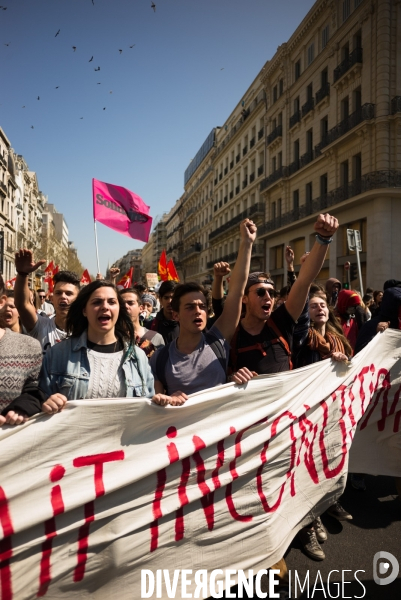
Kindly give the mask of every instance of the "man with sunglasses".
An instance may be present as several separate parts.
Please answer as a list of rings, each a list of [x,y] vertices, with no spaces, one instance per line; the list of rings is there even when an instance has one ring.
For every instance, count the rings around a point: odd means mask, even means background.
[[[41,289],[38,290],[38,294],[40,301],[40,303],[39,310],[43,311],[47,316],[49,316],[53,315],[55,311],[53,305],[47,302],[46,299],[46,294],[45,290]]]
[[[292,369],[291,359],[292,343],[294,327],[303,310],[308,294],[310,285],[320,272],[331,240],[338,227],[338,220],[329,214],[321,215],[317,218],[314,228],[316,235],[316,240],[306,261],[304,263],[286,301],[273,312],[274,302],[277,295],[273,281],[267,273],[257,272],[249,275],[243,298],[243,304],[245,308],[245,316],[241,321],[231,342],[230,365],[232,380],[240,384],[259,374],[272,374]]]

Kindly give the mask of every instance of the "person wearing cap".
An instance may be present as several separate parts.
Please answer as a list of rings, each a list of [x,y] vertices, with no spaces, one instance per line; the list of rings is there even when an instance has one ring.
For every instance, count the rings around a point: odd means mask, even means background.
[[[245,316],[241,321],[231,342],[230,363],[231,379],[237,383],[243,383],[257,374],[272,374],[292,369],[291,361],[292,341],[295,324],[301,314],[307,299],[310,285],[320,272],[331,240],[338,227],[338,219],[328,214],[320,214],[314,226],[316,240],[306,261],[302,264],[299,274],[290,291],[286,302],[273,311],[275,299],[277,295],[273,281],[267,273],[259,272],[251,273],[248,278],[243,299],[245,310]]]
[[[367,320],[367,316],[361,305],[361,297],[355,290],[341,290],[339,293],[337,302],[336,311],[341,323],[342,328],[345,336],[351,345],[353,350],[355,349],[356,342],[359,332]]]
[[[144,318],[144,322],[151,322],[156,315],[155,311],[156,305],[156,301],[155,297],[148,293],[146,293],[142,295],[141,299],[141,303],[145,312],[146,312],[146,317]]]

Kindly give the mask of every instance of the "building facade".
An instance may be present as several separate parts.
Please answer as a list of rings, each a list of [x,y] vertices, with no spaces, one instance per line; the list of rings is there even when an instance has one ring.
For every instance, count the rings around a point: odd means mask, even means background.
[[[290,244],[294,250],[297,271],[303,253],[314,244],[313,224],[319,213],[330,212],[338,218],[341,226],[331,246],[319,278],[322,282],[331,276],[346,282],[345,262],[356,263],[356,256],[347,247],[347,229],[359,230],[362,238],[361,266],[364,284],[379,289],[386,278],[399,277],[401,262],[398,255],[397,234],[401,221],[401,3],[393,0],[317,0],[289,40],[281,45],[274,56],[264,66],[222,126],[214,128],[185,172],[184,193],[171,210],[166,221],[168,258],[173,257],[183,278],[206,282],[211,280],[213,264],[220,260],[235,263],[239,243],[238,224],[245,217],[253,218],[259,229],[252,259],[251,270],[270,270],[278,288],[286,283],[285,246]],[[355,280],[350,283],[356,288],[359,283]]]

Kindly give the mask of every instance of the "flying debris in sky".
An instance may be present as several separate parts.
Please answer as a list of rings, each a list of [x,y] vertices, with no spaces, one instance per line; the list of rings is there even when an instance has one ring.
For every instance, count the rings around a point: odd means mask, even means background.
[[[55,35],[56,38],[59,34],[61,30],[59,29]]]
[[[87,62],[92,62],[94,57],[92,56],[90,60]]]
[[[37,100],[40,100],[40,96],[39,97],[38,95]]]
[[[96,68],[95,67],[94,71],[100,71],[100,66]]]
[[[74,52],[75,52],[77,47],[76,46],[72,46]]]
[[[8,46],[10,45],[10,43],[6,43],[3,45]]]
[[[134,44],[130,46],[131,50],[136,44]]]
[[[34,126],[31,126],[32,129],[34,129]]]
[[[56,86],[55,89],[59,89],[59,86]]]
[[[98,82],[97,85],[101,85],[101,82]]]
[[[25,104],[24,106],[21,107],[24,108],[25,108]]]
[[[123,50],[121,49],[119,49],[119,53],[122,54]]]
[[[82,120],[84,118],[82,117],[79,119]]]
[[[152,2],[151,4],[151,8],[155,11],[153,12],[156,12],[156,6],[154,2]]]
[[[106,107],[104,107],[103,110],[106,110]]]

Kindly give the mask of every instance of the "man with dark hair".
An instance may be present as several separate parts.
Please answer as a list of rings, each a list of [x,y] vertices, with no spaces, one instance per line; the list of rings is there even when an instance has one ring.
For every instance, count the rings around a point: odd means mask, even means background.
[[[30,303],[30,294],[28,286],[28,276],[47,261],[41,260],[35,264],[32,251],[24,249],[15,254],[15,264],[17,273],[14,291],[15,295],[15,305],[20,315],[21,321],[28,334],[40,342],[43,352],[66,337],[65,324],[70,304],[74,301],[78,294],[80,286],[80,280],[76,274],[70,271],[60,271],[54,277],[53,305],[55,310],[54,317],[49,318],[37,314],[35,307]]]
[[[39,297],[40,303],[39,309],[44,312],[47,316],[50,316],[54,314],[54,309],[53,305],[47,302],[46,301],[46,293],[44,289],[38,289],[37,292]]]
[[[45,399],[38,388],[38,377],[42,362],[42,354],[40,345],[36,340],[28,338],[8,328],[0,328],[0,426],[4,424],[15,425],[22,423],[30,416],[40,411],[41,403]],[[7,299],[3,279],[0,273],[0,308],[3,308]]]
[[[241,240],[237,260],[230,279],[230,289],[225,302],[223,312],[208,332],[204,333],[208,319],[207,304],[204,288],[196,283],[180,284],[175,288],[171,308],[174,318],[180,325],[179,336],[167,346],[158,350],[151,359],[150,363],[155,379],[155,394],[153,401],[161,405],[181,405],[186,401],[187,395],[208,388],[225,383],[229,344],[239,320],[241,312],[241,303],[249,271],[252,247],[256,234],[256,227],[252,221],[246,219],[240,224]]]
[[[174,319],[171,304],[173,293],[178,284],[174,281],[164,281],[161,285],[158,291],[161,308],[154,319],[148,323],[145,324],[148,329],[155,331],[161,334],[166,344],[178,337],[179,333],[179,323]]]
[[[163,338],[159,333],[150,330],[140,325],[140,315],[143,309],[141,297],[137,289],[132,288],[120,290],[120,294],[123,299],[125,306],[133,324],[135,332],[136,343],[145,353],[149,359],[158,348],[165,345]]]

